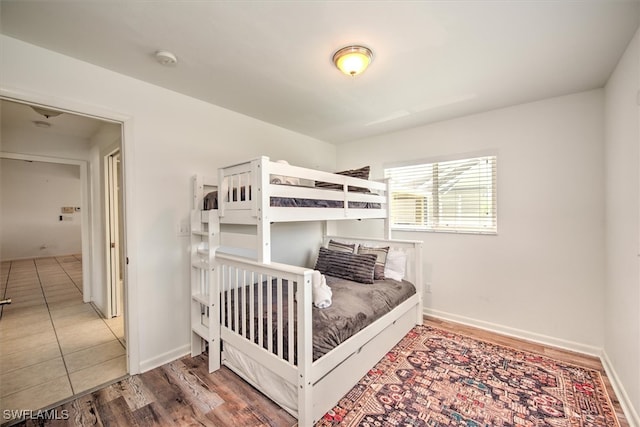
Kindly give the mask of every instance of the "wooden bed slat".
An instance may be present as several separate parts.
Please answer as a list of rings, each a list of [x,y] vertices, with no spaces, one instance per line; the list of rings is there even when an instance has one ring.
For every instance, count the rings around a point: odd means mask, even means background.
[[[282,280],[279,276],[276,280],[277,294],[277,354],[281,359],[283,356],[283,312],[282,314],[283,306],[283,296],[282,287],[283,285]]]
[[[261,274],[259,274],[258,287],[258,313],[264,313],[263,298],[263,282],[264,276]],[[258,320],[259,324],[258,333],[258,344],[261,349],[264,345],[263,341],[264,333],[264,320],[263,316],[259,316]]]
[[[295,322],[294,318],[295,314],[294,305],[295,294],[294,287],[295,283],[292,281],[288,281],[288,338],[288,361],[292,364],[294,364],[294,346],[295,342],[294,337],[294,322]]]
[[[255,299],[254,290],[254,286],[251,284],[249,293],[250,294],[249,301],[249,315],[250,323],[249,340],[253,343],[255,343],[255,330],[256,324],[255,326],[254,309]],[[250,283],[252,284],[255,283],[255,276],[253,270],[250,274]]]
[[[270,353],[273,353],[273,327],[272,329],[273,321],[273,315],[271,307],[273,306],[273,292],[272,281],[273,277],[270,275],[268,275],[266,284],[267,290],[267,317],[266,321],[267,333],[267,348]]]

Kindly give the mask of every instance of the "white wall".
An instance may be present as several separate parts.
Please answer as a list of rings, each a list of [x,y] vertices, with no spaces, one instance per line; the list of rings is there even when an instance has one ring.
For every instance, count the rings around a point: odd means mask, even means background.
[[[4,36],[0,36],[0,67],[3,71],[0,83],[0,89],[49,99],[55,104],[69,102],[86,104],[92,108],[111,111],[132,118],[125,123],[124,160],[127,200],[127,240],[130,262],[129,271],[136,275],[128,280],[134,287],[132,301],[135,318],[129,319],[139,331],[137,347],[140,363],[131,369],[148,369],[189,352],[189,279],[188,238],[177,236],[178,224],[188,219],[191,193],[190,178],[195,173],[213,175],[218,167],[261,155],[267,155],[275,159],[285,159],[294,164],[331,170],[335,165],[335,147],[331,145],[98,67]],[[300,256],[294,248],[278,257],[282,261],[294,260]],[[300,239],[296,227],[287,240]]]
[[[61,214],[61,207],[80,207],[80,166],[9,159],[0,159],[0,235],[0,257],[3,261],[37,257],[58,256],[81,253],[81,213]],[[60,215],[71,220],[59,221]]]
[[[624,389],[617,394],[630,407],[634,406],[633,410],[636,424],[640,425],[640,341],[640,274],[639,265],[640,211],[639,207],[640,199],[640,119],[636,96],[640,87],[640,31],[635,36],[605,87],[606,169],[606,278],[605,307],[605,350],[607,359]]]
[[[603,344],[604,253],[603,90],[596,90],[507,108],[353,142],[338,147],[339,167],[354,167],[370,163],[373,177],[382,177],[384,162],[396,162],[497,149],[498,161],[498,236],[417,232],[396,232],[393,237],[423,240],[425,281],[432,284],[432,294],[425,294],[425,309],[432,314],[591,353],[598,353]],[[344,234],[364,233],[367,226],[364,221],[339,227]]]

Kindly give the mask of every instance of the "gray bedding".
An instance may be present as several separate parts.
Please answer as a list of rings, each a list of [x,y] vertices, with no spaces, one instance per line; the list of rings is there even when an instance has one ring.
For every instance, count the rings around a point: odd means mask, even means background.
[[[406,281],[399,282],[394,280],[377,281],[373,284],[364,284],[327,276],[327,284],[331,287],[333,294],[331,307],[323,309],[313,308],[313,360],[315,361],[390,311],[415,293],[415,287],[410,283]],[[275,281],[270,287],[264,281],[263,286],[263,310],[265,319],[267,310],[271,309],[274,313],[273,318],[275,322],[271,326],[273,333],[273,349],[277,348],[276,335],[277,328],[275,310],[277,306],[276,289]],[[288,359],[287,285],[283,284],[283,328],[285,335],[283,339],[284,357]],[[227,325],[233,324],[233,316],[227,315],[233,312],[234,301],[232,292],[230,312],[222,314]],[[271,289],[273,301],[273,307],[267,307],[266,296],[269,288]],[[258,284],[253,284],[256,297],[255,310],[257,313],[257,292]],[[257,321],[254,321],[255,337],[259,335]],[[262,333],[266,349],[267,333],[266,328]],[[242,297],[240,292],[239,299],[242,307]],[[249,311],[245,306],[248,318]],[[250,324],[248,319],[247,328]]]
[[[270,197],[270,206],[275,207],[302,207],[325,208],[343,208],[345,204],[341,201],[333,200],[323,200],[300,198]],[[204,198],[204,210],[218,209],[217,191],[214,191],[207,194]],[[364,209],[381,209],[381,203],[361,202],[349,201],[349,208]],[[242,187],[240,201],[245,200],[245,191]],[[234,199],[236,197],[234,191]]]

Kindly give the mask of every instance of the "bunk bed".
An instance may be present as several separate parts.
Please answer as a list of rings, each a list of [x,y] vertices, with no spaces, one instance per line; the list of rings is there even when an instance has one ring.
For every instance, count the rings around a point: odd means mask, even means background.
[[[191,289],[192,357],[208,350],[210,373],[225,365],[297,418],[300,426],[311,426],[336,404],[343,395],[416,324],[422,324],[422,293],[421,242],[391,240],[388,216],[389,196],[387,184],[360,178],[352,170],[336,174],[299,167],[261,157],[246,162],[221,168],[215,178],[194,177],[191,219]],[[316,268],[324,270],[325,276],[311,269],[271,262],[271,223],[324,220],[328,232],[334,220],[384,218],[386,237],[382,239],[354,238],[325,234]],[[337,255],[327,248],[334,243],[355,249],[359,247],[375,252],[381,248],[400,256],[404,277],[386,278],[377,270],[370,284],[355,283],[351,280],[336,280],[324,262],[324,254]],[[322,310],[314,306],[313,291],[325,277],[333,292],[334,306]],[[347,335],[342,334],[350,320],[341,317],[348,306],[362,306],[356,317],[370,319],[356,327]],[[343,255],[372,265],[378,261],[377,255],[362,253]],[[390,301],[382,302],[386,312],[378,311],[371,302],[384,293],[393,293]],[[329,337],[329,343],[321,341],[323,333]],[[369,299],[359,304],[356,298]]]

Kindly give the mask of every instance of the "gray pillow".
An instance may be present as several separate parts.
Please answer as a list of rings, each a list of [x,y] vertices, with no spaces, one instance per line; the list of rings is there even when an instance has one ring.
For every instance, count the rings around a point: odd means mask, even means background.
[[[354,243],[346,243],[338,241],[331,239],[328,244],[327,247],[328,249],[341,252],[355,253],[356,251],[356,244]]]
[[[321,246],[315,267],[320,273],[361,283],[368,284],[374,283],[374,269],[377,258],[376,254],[356,254],[345,252],[333,251]]]
[[[360,254],[375,254],[377,257],[377,259],[374,270],[374,280],[385,280],[385,274],[384,274],[387,257],[389,249],[389,246],[385,247],[371,247],[363,245],[359,245],[357,253]]]

